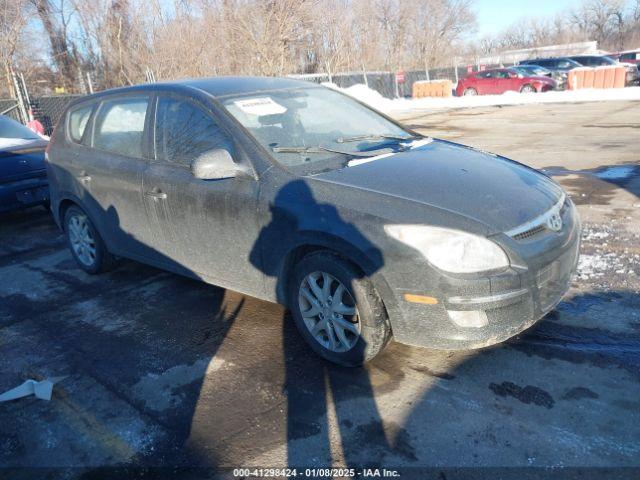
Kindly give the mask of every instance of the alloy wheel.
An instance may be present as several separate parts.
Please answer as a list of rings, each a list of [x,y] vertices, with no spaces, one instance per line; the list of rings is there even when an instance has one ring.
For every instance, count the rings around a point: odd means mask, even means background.
[[[299,306],[302,317],[307,328],[315,340],[328,350],[335,352],[345,352],[354,347],[360,336],[360,324],[354,299],[349,291],[338,279],[326,272],[317,271],[309,274],[302,280],[299,290]]]
[[[68,226],[68,233],[71,246],[76,256],[82,264],[89,267],[93,266],[96,260],[96,244],[89,227],[88,218],[83,215],[74,215],[69,219]]]

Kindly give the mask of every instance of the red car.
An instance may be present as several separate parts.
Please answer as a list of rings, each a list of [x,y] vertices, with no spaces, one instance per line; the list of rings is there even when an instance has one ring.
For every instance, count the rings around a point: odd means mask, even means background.
[[[472,73],[459,81],[456,90],[456,96],[469,95],[502,94],[507,91],[530,92],[542,92],[555,89],[557,85],[554,79],[544,76],[527,75],[519,72],[516,69],[506,68],[495,69]]]
[[[640,50],[629,50],[631,51],[620,52],[613,54],[607,55],[620,62],[634,64],[640,66]]]

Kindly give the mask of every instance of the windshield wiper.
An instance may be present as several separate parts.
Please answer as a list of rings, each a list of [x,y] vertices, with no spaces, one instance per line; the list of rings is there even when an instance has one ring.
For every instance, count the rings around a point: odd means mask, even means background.
[[[385,139],[389,139],[402,141],[409,140],[415,138],[415,136],[405,136],[389,134],[366,134],[362,135],[347,137],[341,137],[336,140],[337,143],[345,143],[361,141],[370,140]]]
[[[272,147],[272,151],[276,153],[297,153],[320,154],[326,152],[336,153],[349,156],[360,157],[371,157],[387,153],[392,153],[393,149],[385,148],[363,152],[357,151],[345,151],[322,146],[319,145],[310,147],[292,146]]]

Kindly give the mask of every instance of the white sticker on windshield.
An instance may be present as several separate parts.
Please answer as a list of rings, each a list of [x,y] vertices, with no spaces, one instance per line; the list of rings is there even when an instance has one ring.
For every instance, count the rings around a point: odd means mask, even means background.
[[[279,104],[269,97],[259,97],[261,98],[256,98],[234,101],[234,104],[245,113],[252,115],[261,116],[266,115],[281,114],[287,111],[285,107]]]

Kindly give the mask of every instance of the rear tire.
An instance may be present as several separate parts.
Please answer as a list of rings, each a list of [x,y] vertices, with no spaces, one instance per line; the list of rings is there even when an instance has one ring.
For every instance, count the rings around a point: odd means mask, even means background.
[[[477,90],[473,88],[466,88],[463,92],[463,96],[477,96],[478,94]]]
[[[390,339],[391,331],[387,314],[383,304],[369,279],[363,276],[356,267],[332,252],[322,251],[305,256],[296,266],[289,290],[289,302],[297,328],[305,340],[318,355],[332,362],[349,367],[359,366],[375,357],[382,351]]]
[[[96,274],[105,272],[113,268],[115,264],[115,257],[109,253],[104,242],[92,223],[90,219],[82,209],[76,206],[71,206],[66,211],[64,217],[64,229],[67,239],[67,243],[72,254],[81,269],[90,274]]]

